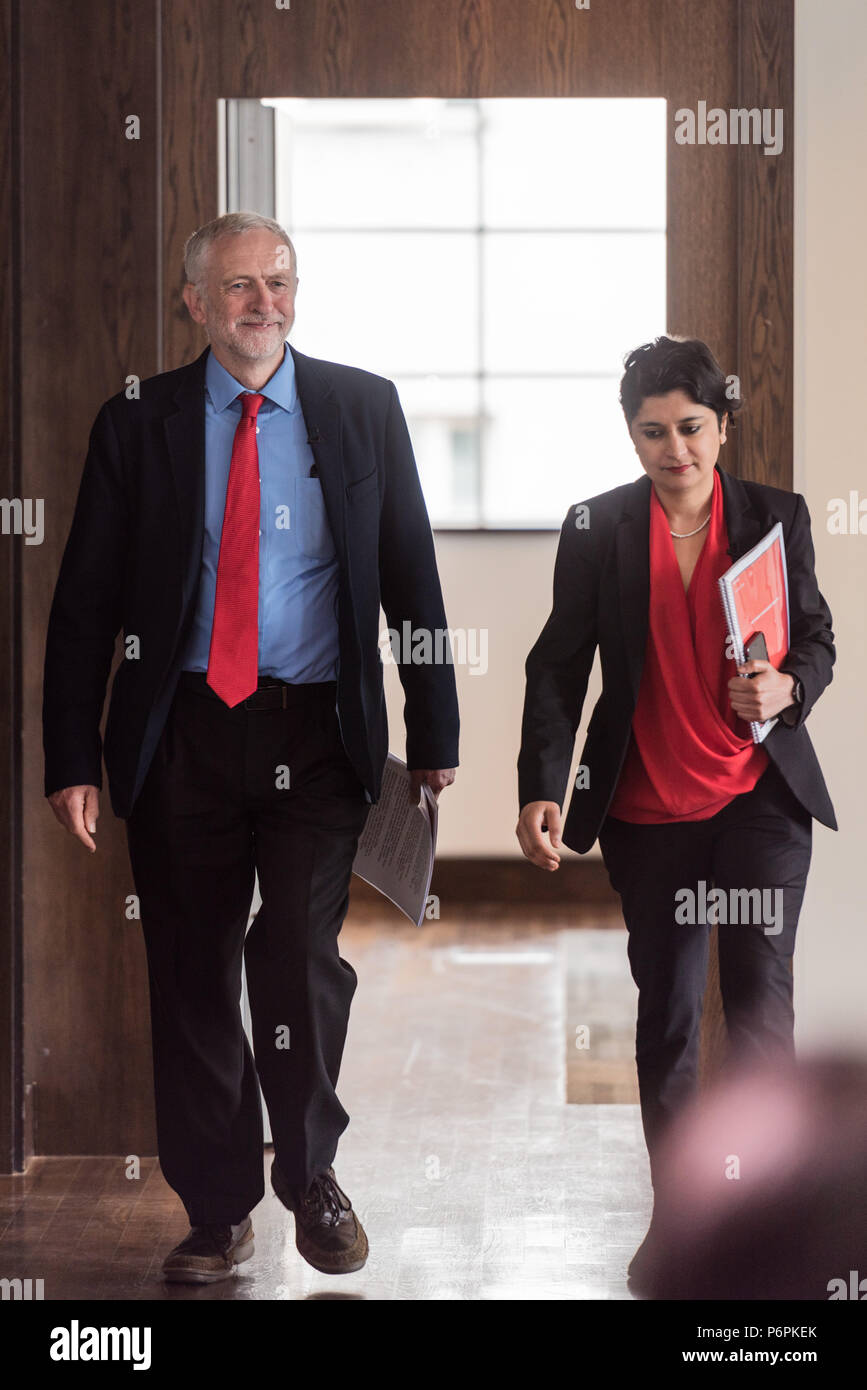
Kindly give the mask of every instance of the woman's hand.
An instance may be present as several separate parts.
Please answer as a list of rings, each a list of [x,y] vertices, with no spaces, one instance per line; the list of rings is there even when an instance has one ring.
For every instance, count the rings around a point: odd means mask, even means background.
[[[537,801],[525,804],[521,810],[516,832],[523,854],[534,864],[543,869],[554,871],[559,867],[560,855],[551,847],[561,845],[561,811],[559,806],[554,802]],[[549,845],[544,837],[546,830],[550,841]]]
[[[741,676],[732,678],[728,684],[731,707],[742,720],[762,722],[774,717],[793,704],[794,677],[788,673],[777,671],[767,660],[755,659],[738,666],[738,670],[752,679],[745,679]]]

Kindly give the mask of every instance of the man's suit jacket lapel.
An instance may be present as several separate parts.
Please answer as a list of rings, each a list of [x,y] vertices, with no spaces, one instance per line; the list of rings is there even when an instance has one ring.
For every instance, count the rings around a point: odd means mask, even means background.
[[[637,700],[647,639],[650,591],[649,580],[649,533],[651,480],[645,475],[633,484],[616,531],[616,548],[622,624],[628,667],[634,695]],[[777,518],[771,515],[758,513],[740,480],[718,468],[722,485],[724,513],[732,561],[739,558],[760,540]]]
[[[324,503],[341,568],[347,565],[346,507],[342,445],[342,422],[340,408],[331,382],[323,375],[311,359],[290,346],[295,366],[296,388],[323,492]]]
[[[187,368],[173,398],[177,409],[164,420],[164,434],[169,455],[177,508],[178,533],[176,545],[167,545],[165,553],[178,558],[183,612],[195,590],[200,572],[204,534],[205,470],[205,369],[209,348]]]
[[[179,530],[176,546],[167,546],[167,552],[180,557],[179,581],[182,589],[182,612],[186,608],[197,586],[201,565],[204,535],[205,474],[205,370],[209,348],[187,368],[173,398],[176,409],[163,422],[174,487]],[[318,370],[312,360],[290,348],[294,359],[298,397],[322,486],[325,506],[341,566],[346,565],[347,555],[340,410],[331,384]]]

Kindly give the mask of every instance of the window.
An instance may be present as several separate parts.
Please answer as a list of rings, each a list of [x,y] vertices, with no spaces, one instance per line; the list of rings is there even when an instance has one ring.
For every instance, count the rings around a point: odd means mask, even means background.
[[[570,503],[634,478],[639,470],[616,396],[624,356],[632,347],[665,331],[665,100],[652,99],[586,99],[388,100],[273,99],[260,104],[273,110],[274,214],[290,233],[298,251],[300,282],[293,345],[314,356],[361,366],[394,379],[407,417],[432,522],[438,528],[549,528],[559,525]]]

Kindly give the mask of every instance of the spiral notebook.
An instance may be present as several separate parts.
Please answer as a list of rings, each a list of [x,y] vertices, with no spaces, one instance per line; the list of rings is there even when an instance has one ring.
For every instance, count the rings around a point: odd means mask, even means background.
[[[745,662],[745,646],[758,633],[764,634],[770,663],[778,670],[789,649],[789,606],[785,548],[782,524],[778,521],[761,540],[732,565],[718,581],[725,617],[737,663]],[[761,743],[778,721],[774,718],[762,722],[750,721],[750,728],[754,743]]]

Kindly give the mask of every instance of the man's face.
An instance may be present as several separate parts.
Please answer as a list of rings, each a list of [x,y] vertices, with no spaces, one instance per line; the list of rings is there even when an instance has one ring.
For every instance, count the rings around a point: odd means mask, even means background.
[[[264,228],[238,234],[221,236],[209,249],[201,282],[196,286],[186,284],[184,298],[193,319],[205,327],[213,349],[220,360],[238,363],[262,362],[272,358],[283,358],[283,343],[294,323],[297,276],[293,273],[290,247],[278,237]]]

